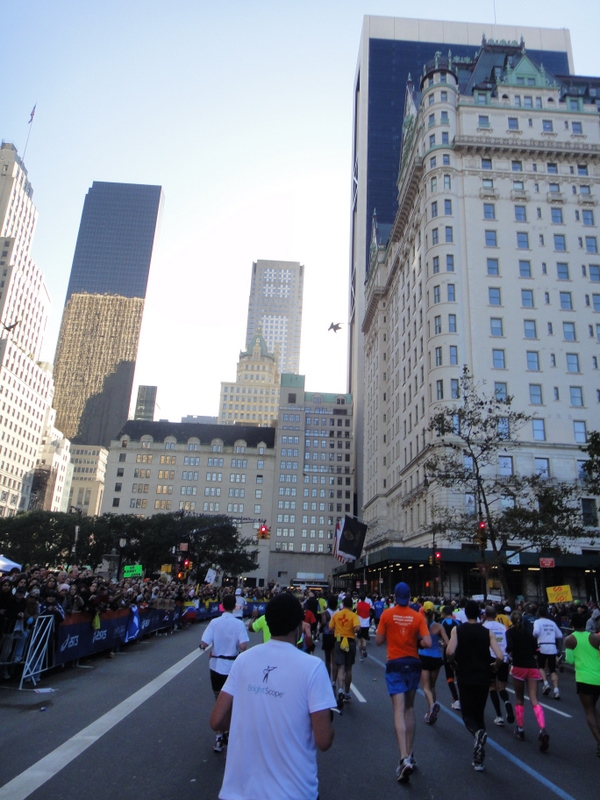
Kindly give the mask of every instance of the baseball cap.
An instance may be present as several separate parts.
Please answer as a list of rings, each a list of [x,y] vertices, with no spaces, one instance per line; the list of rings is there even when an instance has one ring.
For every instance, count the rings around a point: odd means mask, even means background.
[[[409,603],[411,595],[410,591],[410,587],[404,582],[399,582],[395,587],[394,591],[395,595],[396,603],[399,605],[405,606]]]
[[[237,595],[241,595],[242,593],[241,589],[239,588],[238,587],[235,591],[236,596]]]
[[[427,612],[428,611],[436,612],[435,611],[435,606],[433,602],[429,601],[425,601],[423,604],[423,610]]]

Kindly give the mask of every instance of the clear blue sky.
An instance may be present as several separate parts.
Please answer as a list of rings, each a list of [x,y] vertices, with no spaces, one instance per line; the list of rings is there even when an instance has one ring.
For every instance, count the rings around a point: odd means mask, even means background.
[[[36,102],[37,110],[25,159],[40,216],[32,254],[45,275],[53,303],[44,356],[52,361],[84,197],[93,180],[162,184],[166,204],[147,297],[136,382],[159,385],[160,416],[177,421],[184,414],[217,414],[220,381],[234,379],[239,350],[243,349],[251,264],[258,259],[299,260],[306,268],[301,368],[309,390],[346,391],[346,326],[337,334],[326,332],[331,321],[346,323],[353,82],[363,15],[410,16],[494,23],[494,0],[446,2],[431,0],[423,10],[397,0],[278,0],[173,0],[169,4],[155,0],[22,0],[9,6],[0,56],[3,84],[0,137],[15,144],[22,155],[28,131],[29,113]],[[600,75],[597,39],[600,26],[600,4],[595,0],[520,0],[495,0],[496,23],[570,28],[577,73]]]

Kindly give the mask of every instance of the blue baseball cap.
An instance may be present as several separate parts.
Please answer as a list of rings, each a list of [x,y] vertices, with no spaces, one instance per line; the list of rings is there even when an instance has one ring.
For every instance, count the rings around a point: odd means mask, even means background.
[[[398,605],[406,606],[409,602],[411,597],[410,587],[404,582],[399,582],[395,587],[395,598]]]

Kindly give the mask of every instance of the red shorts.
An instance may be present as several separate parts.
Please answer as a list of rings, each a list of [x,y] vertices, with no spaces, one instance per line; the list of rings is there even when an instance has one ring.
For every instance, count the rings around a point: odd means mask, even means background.
[[[538,668],[526,668],[522,667],[512,666],[511,669],[511,674],[514,679],[524,681],[528,679],[538,680],[538,681],[542,680],[540,672]]]

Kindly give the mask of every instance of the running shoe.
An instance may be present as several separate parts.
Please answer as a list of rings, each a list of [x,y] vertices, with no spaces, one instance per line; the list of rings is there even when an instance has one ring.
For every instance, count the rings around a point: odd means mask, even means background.
[[[410,761],[413,771],[417,769],[417,763],[413,753],[411,753],[408,757]],[[600,750],[600,745],[599,748]]]
[[[430,712],[428,712],[424,715],[424,719],[425,723],[429,725],[430,723]]]
[[[515,736],[518,740],[523,741],[525,741],[525,734],[523,728],[521,728],[517,727],[515,731]]]
[[[506,722],[509,724],[513,724],[515,720],[515,716],[512,704],[508,701],[505,702]]]
[[[219,734],[216,737],[215,742],[213,746],[213,751],[218,753],[223,752],[225,746],[224,739],[223,735]]]
[[[475,740],[473,754],[473,762],[477,764],[482,764],[485,757],[485,744],[487,740],[487,734],[485,730],[479,729],[475,735]]]
[[[451,708],[454,710],[460,710],[461,708],[460,702],[458,699],[451,704]]]
[[[550,694],[551,688],[549,684],[547,682],[543,687],[542,693],[546,696]]]
[[[366,659],[368,654],[367,652],[367,648],[365,646],[362,651],[363,659]]]
[[[430,711],[429,718],[429,724],[432,725],[437,721],[438,714],[440,709],[440,704],[436,701],[432,706]]]
[[[350,692],[349,692],[347,693],[346,693],[344,698],[345,700],[345,702],[349,702],[352,700],[352,696]]]
[[[499,726],[504,726],[505,724],[504,720],[502,716],[497,716],[494,720],[494,724],[495,724]]]
[[[555,700],[560,700],[560,693],[558,688],[555,688],[553,692],[553,696]]]
[[[408,783],[410,776],[413,771],[413,767],[410,760],[410,757],[407,757],[400,763],[396,769],[396,778],[399,783]]]
[[[547,752],[549,745],[549,735],[545,729],[541,729],[538,737],[540,750],[542,752]]]
[[[475,771],[482,772],[483,772],[485,768],[483,763],[481,763],[473,761],[472,765]]]
[[[345,693],[344,692],[340,690],[338,693],[337,698],[337,707],[340,711],[343,709],[345,697]]]

